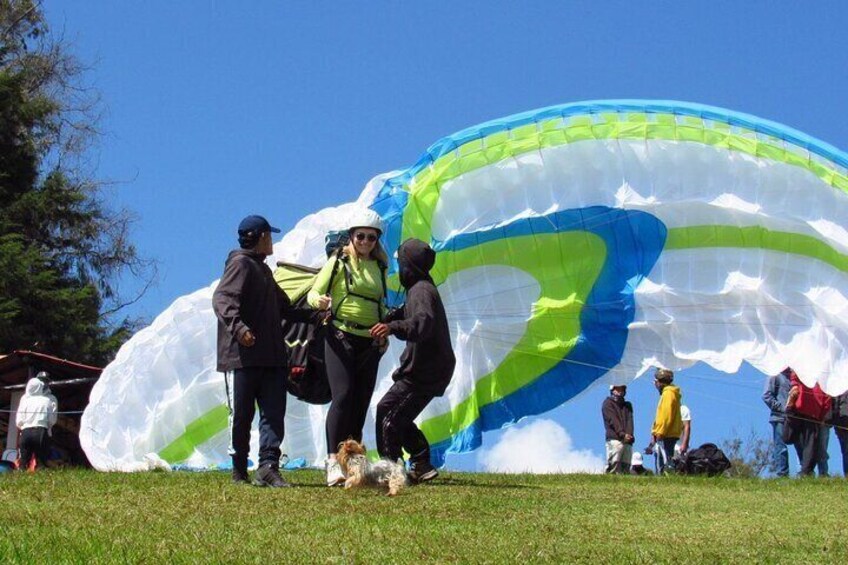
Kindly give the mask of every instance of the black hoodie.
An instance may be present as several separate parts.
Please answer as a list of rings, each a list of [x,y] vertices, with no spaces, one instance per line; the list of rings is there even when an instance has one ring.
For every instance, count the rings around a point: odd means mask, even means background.
[[[633,420],[633,410],[632,405],[629,401],[625,401],[624,396],[616,396],[611,394],[604,401],[602,405],[602,414],[605,426],[606,440],[617,440],[625,443],[625,434],[633,436],[634,427]],[[626,442],[632,444],[634,441]]]
[[[456,362],[444,307],[438,291],[429,274],[435,263],[435,251],[422,241],[408,238],[398,249],[399,275],[401,283],[407,290],[407,299],[405,305],[391,317],[388,325],[393,335],[408,342],[400,360],[400,365],[393,375],[395,381],[404,380],[420,391],[441,397],[450,382]]]
[[[311,312],[292,308],[288,297],[275,282],[271,271],[265,262],[265,256],[252,250],[239,249],[231,251],[226,261],[224,273],[213,294],[213,308],[218,319],[217,346],[217,370],[223,372],[246,367],[282,367],[286,365],[287,359],[281,322],[282,317],[298,320],[307,319]],[[252,347],[243,347],[237,339],[248,330],[254,334],[256,341]]]

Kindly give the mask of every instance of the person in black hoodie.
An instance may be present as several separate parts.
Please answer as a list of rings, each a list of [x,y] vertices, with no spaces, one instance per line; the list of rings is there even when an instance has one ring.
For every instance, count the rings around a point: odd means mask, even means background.
[[[281,323],[282,317],[305,321],[313,314],[311,309],[293,309],[287,296],[276,283],[264,258],[274,253],[270,232],[279,233],[279,229],[271,227],[265,217],[247,216],[240,224],[238,230],[240,249],[231,251],[226,261],[224,272],[213,294],[213,308],[218,319],[217,342],[217,370],[224,373],[231,420],[232,481],[238,484],[248,482],[247,465],[251,427],[257,403],[260,411],[259,434],[259,466],[253,483],[259,486],[282,487],[291,486],[279,475],[280,446],[284,436],[284,421],[286,406],[285,368],[287,360]]]
[[[632,446],[634,442],[633,408],[631,403],[625,400],[626,390],[626,385],[615,385],[610,387],[610,395],[604,401],[602,405],[602,415],[605,427],[607,464],[605,472],[617,474],[629,472],[632,455]]]
[[[835,430],[836,435],[839,441],[842,458],[843,472],[843,476],[848,478],[848,392],[833,398],[831,422]]]
[[[430,460],[430,445],[413,421],[435,397],[443,395],[452,377],[456,362],[444,307],[438,291],[429,273],[435,263],[435,251],[419,239],[408,239],[399,247],[398,256],[400,282],[407,291],[407,299],[405,305],[388,317],[388,322],[375,325],[370,332],[374,338],[384,338],[391,335],[408,342],[400,360],[400,365],[393,375],[394,384],[379,402],[376,415],[378,451],[381,457],[396,461],[402,457],[402,449],[410,454],[410,478],[413,483],[428,481],[439,475]]]

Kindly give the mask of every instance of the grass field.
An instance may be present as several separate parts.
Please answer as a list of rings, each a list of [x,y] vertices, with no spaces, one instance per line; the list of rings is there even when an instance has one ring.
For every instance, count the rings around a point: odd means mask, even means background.
[[[227,473],[155,473],[124,475],[74,470],[0,475],[0,501],[2,505],[0,556],[1,563],[179,562],[406,563],[640,562],[733,562],[848,563],[848,484],[843,479],[807,480],[714,479],[677,477],[545,476],[444,473],[433,483],[408,489],[393,499],[372,490],[348,491],[323,487],[321,472],[300,470],[286,475],[298,488],[275,490],[231,485]]]

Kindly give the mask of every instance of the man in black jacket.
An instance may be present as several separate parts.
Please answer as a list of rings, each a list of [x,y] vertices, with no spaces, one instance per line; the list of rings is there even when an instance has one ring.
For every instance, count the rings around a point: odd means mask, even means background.
[[[633,429],[633,412],[632,403],[625,401],[626,389],[625,385],[610,386],[610,396],[605,399],[602,405],[602,414],[605,427],[607,464],[605,472],[618,474],[629,472],[632,450],[632,446],[634,442]]]
[[[370,333],[379,340],[391,335],[408,342],[400,360],[400,365],[393,375],[394,384],[379,402],[376,415],[378,452],[380,456],[395,461],[402,457],[402,449],[409,453],[411,466],[409,476],[412,482],[424,482],[434,478],[439,474],[430,461],[430,445],[413,421],[434,397],[443,395],[451,379],[456,362],[443,303],[429,272],[435,264],[435,251],[422,241],[410,238],[399,247],[398,256],[400,282],[408,292],[405,305],[391,316],[387,322],[375,325]]]
[[[843,472],[843,476],[848,478],[848,392],[833,398],[831,423],[833,424],[837,437],[839,441],[842,458]]]
[[[260,486],[282,487],[291,486],[279,475],[280,446],[284,436],[284,421],[286,406],[285,368],[287,361],[281,324],[282,317],[306,320],[312,311],[293,310],[287,296],[275,282],[271,271],[265,262],[266,257],[273,254],[272,232],[279,233],[279,229],[272,227],[264,217],[247,216],[240,224],[238,230],[240,249],[231,251],[226,261],[224,273],[213,295],[213,307],[218,320],[217,345],[217,370],[224,373],[231,419],[231,453],[233,465],[233,483],[248,483],[247,464],[251,427],[257,403],[260,411],[259,434],[259,466],[253,483]]]

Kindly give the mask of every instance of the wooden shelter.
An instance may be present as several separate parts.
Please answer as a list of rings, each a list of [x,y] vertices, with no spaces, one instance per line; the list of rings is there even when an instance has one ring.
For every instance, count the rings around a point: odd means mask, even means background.
[[[59,415],[57,423],[54,427],[51,444],[55,457],[64,464],[89,466],[88,460],[80,446],[78,434],[82,412],[88,404],[90,391],[102,372],[102,368],[90,366],[33,351],[17,350],[5,355],[0,355],[0,438],[4,458],[11,458],[17,448],[17,430],[15,424],[15,411],[29,379],[35,377],[40,370],[49,373],[49,386],[58,403]]]

